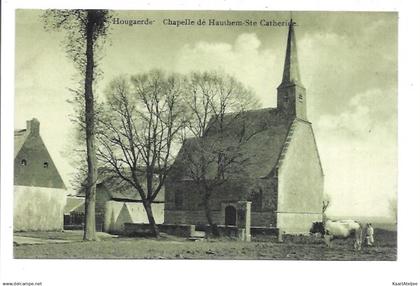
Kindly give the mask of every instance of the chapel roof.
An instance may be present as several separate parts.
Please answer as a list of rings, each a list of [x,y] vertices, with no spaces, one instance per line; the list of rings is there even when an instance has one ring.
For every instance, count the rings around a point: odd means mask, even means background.
[[[210,122],[210,126],[203,138],[192,138],[185,140],[171,170],[171,180],[187,180],[192,178],[191,169],[195,167],[190,162],[198,162],[200,155],[204,154],[209,162],[214,160],[210,159],[213,154],[207,153],[207,150],[222,150],[229,153],[229,149],[235,149],[233,157],[238,156],[238,162],[237,167],[226,168],[227,172],[231,172],[231,178],[244,176],[252,178],[261,178],[269,176],[277,166],[283,146],[293,119],[284,115],[276,108],[264,108],[266,109],[252,110],[240,113],[236,113],[228,114],[224,119],[224,134],[221,140],[219,129],[215,123],[214,119]],[[210,162],[208,168],[207,177],[210,179],[215,177],[218,167],[216,162]]]

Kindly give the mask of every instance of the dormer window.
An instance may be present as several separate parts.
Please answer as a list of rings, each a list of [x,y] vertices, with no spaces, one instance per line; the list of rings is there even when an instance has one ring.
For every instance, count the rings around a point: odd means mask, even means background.
[[[24,159],[22,159],[21,162],[21,166],[26,166],[27,165],[27,161]]]
[[[43,165],[44,168],[48,168],[49,166],[48,162],[44,162]]]

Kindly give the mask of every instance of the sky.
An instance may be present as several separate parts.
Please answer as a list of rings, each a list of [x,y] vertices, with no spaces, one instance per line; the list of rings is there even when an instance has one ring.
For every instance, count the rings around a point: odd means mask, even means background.
[[[396,196],[397,190],[397,13],[315,12],[293,12],[301,77],[307,92],[308,119],[312,122],[325,175],[325,192],[331,196],[329,215],[356,215],[389,216],[389,199]],[[103,75],[97,85],[96,94],[100,99],[106,86],[114,77],[123,74],[131,75],[157,68],[170,72],[187,73],[194,70],[220,70],[233,75],[256,93],[263,107],[274,107],[276,103],[276,88],[281,82],[287,35],[287,27],[259,26],[261,20],[289,21],[290,12],[177,11],[114,11],[114,18],[156,20],[152,26],[112,24],[100,65]],[[41,134],[68,188],[72,193],[70,181],[74,169],[68,154],[74,143],[74,127],[69,119],[74,107],[66,101],[73,97],[68,89],[75,86],[77,74],[73,64],[66,56],[62,42],[65,36],[63,32],[48,32],[44,30],[40,10],[16,10],[16,20],[15,129],[25,128],[25,121],[35,117],[41,122]],[[250,20],[258,23],[253,27],[222,26],[170,26],[162,24],[164,19],[179,20]]]

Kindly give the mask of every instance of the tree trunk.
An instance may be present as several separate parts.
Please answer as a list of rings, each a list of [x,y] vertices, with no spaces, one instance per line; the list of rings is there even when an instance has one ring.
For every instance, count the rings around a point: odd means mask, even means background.
[[[206,188],[204,198],[205,214],[210,227],[211,233],[213,236],[218,237],[220,236],[220,233],[218,229],[217,224],[214,223],[212,217],[210,203],[210,195],[211,191],[207,189]]]
[[[152,235],[157,238],[160,236],[159,229],[155,221],[152,210],[151,203],[147,200],[143,200],[143,205],[145,209],[148,219],[150,226],[151,232],[152,230]]]
[[[97,165],[96,156],[95,127],[95,115],[93,89],[92,84],[93,86],[94,63],[93,38],[95,26],[96,10],[88,10],[87,14],[86,35],[86,60],[85,83],[85,126],[86,136],[87,158],[88,171],[87,178],[86,198],[85,205],[85,213],[84,240],[96,240],[95,202],[96,198]]]

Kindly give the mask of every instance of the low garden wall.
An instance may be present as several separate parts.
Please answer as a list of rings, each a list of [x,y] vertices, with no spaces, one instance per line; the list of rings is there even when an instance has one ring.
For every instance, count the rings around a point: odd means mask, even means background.
[[[193,235],[196,229],[194,225],[180,224],[158,224],[159,231],[167,234],[172,235],[183,237],[189,237]],[[131,236],[147,236],[151,235],[150,224],[132,223],[124,223],[124,235]]]
[[[189,237],[194,236],[195,231],[203,231],[208,234],[212,232],[209,225],[196,225],[198,226],[187,224],[159,224],[158,226],[160,231],[167,234],[182,237]],[[280,241],[282,240],[282,236],[278,237],[280,233],[278,228],[251,227],[251,233],[252,237],[259,240]],[[149,236],[152,234],[150,229],[150,225],[141,223],[124,223],[124,230],[123,234],[129,236]],[[243,240],[244,233],[244,229],[239,228],[235,226],[218,225],[218,229],[220,233],[221,237],[226,237]]]
[[[218,229],[221,236],[227,237],[236,238],[239,236],[240,232],[239,228],[236,226],[231,226],[221,225],[217,225]],[[197,225],[196,228],[196,230],[201,231],[203,231],[207,233],[211,233],[211,229],[209,225]]]
[[[279,241],[279,236],[281,241],[281,234],[278,228],[272,227],[251,227],[250,231],[252,237],[265,237],[265,240],[274,240]],[[220,235],[226,237],[237,238],[243,235],[243,230],[235,226],[218,225],[218,229],[220,233]],[[207,233],[211,232],[209,225],[197,225],[195,230],[204,231]]]

